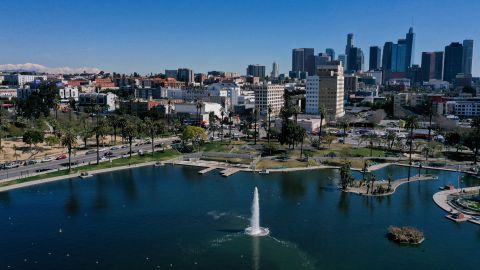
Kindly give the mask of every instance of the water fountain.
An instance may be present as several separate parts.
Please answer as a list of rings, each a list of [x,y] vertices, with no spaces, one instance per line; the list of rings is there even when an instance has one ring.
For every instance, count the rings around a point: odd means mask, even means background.
[[[257,187],[255,187],[253,200],[252,205],[252,216],[250,222],[250,227],[246,228],[245,232],[249,235],[254,236],[265,236],[269,234],[269,229],[267,228],[260,227],[260,219],[259,198],[258,191]]]

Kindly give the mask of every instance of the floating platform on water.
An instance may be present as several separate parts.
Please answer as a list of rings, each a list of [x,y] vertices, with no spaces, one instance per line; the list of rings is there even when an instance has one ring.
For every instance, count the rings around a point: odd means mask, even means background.
[[[205,174],[213,170],[217,169],[217,167],[210,167],[206,168],[202,170],[201,170],[197,173],[201,174]]]
[[[221,174],[221,175],[225,177],[227,177],[234,174],[235,173],[241,170],[237,168],[227,168],[219,173]]]

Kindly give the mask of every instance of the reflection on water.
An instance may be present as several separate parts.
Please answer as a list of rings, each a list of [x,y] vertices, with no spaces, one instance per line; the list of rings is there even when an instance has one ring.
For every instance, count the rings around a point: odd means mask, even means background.
[[[344,214],[348,214],[349,210],[349,206],[350,194],[346,192],[340,192],[340,199],[338,205],[338,209]]]
[[[65,208],[66,208],[68,214],[73,216],[79,213],[80,207],[79,200],[76,194],[73,181],[74,180],[70,179],[68,181],[68,186],[69,194],[67,200],[65,204]]]
[[[251,237],[252,239],[252,269],[255,270],[259,270],[260,268],[260,237]]]
[[[7,206],[11,203],[11,199],[10,192],[8,191],[4,191],[6,192],[0,192],[0,203],[5,205]]]
[[[306,190],[303,179],[297,179],[293,178],[287,173],[282,173],[281,180],[281,188],[282,194],[285,198],[298,199],[302,198],[305,194]]]

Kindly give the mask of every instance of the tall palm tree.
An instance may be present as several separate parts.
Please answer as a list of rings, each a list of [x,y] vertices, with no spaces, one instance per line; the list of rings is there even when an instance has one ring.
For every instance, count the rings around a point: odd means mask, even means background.
[[[340,126],[343,130],[343,144],[345,144],[345,141],[347,130],[349,127],[350,123],[350,119],[346,116],[344,116],[340,121]]]
[[[152,157],[154,154],[154,140],[157,136],[161,134],[165,131],[165,127],[163,123],[158,121],[155,121],[147,117],[144,120],[144,122],[145,128],[149,136],[150,136],[152,149]]]
[[[234,115],[232,110],[230,110],[228,114],[229,122],[229,129],[230,139],[230,143],[232,140],[232,130],[233,120],[232,122],[233,115]]]
[[[111,127],[112,131],[113,138],[114,144],[116,144],[117,130],[117,129],[119,126],[119,119],[118,115],[112,114],[110,115],[108,115],[107,118],[108,125]]]
[[[71,122],[72,116],[72,112],[76,110],[76,100],[72,97],[70,97],[69,100],[69,108],[70,106],[69,115],[69,119]]]
[[[318,148],[320,149],[322,133],[323,120],[325,119],[326,115],[326,111],[325,107],[321,106],[319,106],[320,122],[319,132],[318,137]]]
[[[258,116],[259,114],[257,109],[256,108],[253,110],[254,122],[254,142],[255,146],[257,142],[257,128]]]
[[[425,115],[429,118],[428,137],[428,140],[431,141],[432,120],[432,119],[435,115],[436,117],[437,111],[436,113],[435,109],[433,105],[433,102],[429,100],[425,104],[425,112],[424,110]]]
[[[301,143],[300,152],[300,159],[302,158],[303,154],[303,145],[306,134],[306,130],[303,128],[299,126],[297,126],[296,131],[297,131],[295,135],[296,138],[295,139]]]
[[[409,164],[412,165],[412,156],[413,138],[413,130],[418,127],[418,120],[416,116],[414,115],[409,115],[405,120],[405,127],[410,130],[410,134],[409,138],[410,142],[409,153]]]
[[[100,156],[99,148],[100,142],[100,138],[104,138],[102,137],[105,136],[106,132],[106,126],[107,128],[106,122],[102,119],[98,119],[97,117],[97,122],[94,128],[93,129],[93,133],[95,134],[96,146],[96,153],[97,157],[96,162],[97,166],[99,164]]]
[[[268,143],[270,143],[271,135],[271,117],[273,110],[273,108],[271,104],[269,104],[267,110],[268,115],[267,132],[267,137]]]
[[[300,112],[300,108],[296,105],[292,107],[292,113],[294,116],[295,124],[297,124],[298,116],[298,115]]]
[[[201,112],[202,109],[204,104],[202,100],[197,100],[195,103],[196,108],[197,112],[197,126],[200,126],[201,124],[200,116]]]
[[[224,133],[223,122],[224,124],[224,119],[225,111],[223,107],[221,109],[220,115],[221,113],[221,118],[220,122],[221,128],[221,141],[223,142]]]
[[[71,130],[67,130],[63,135],[61,139],[61,142],[63,146],[67,148],[68,152],[68,160],[69,172],[71,169],[71,156],[72,148],[76,147],[78,145],[77,141],[77,137],[75,133],[74,134]]]
[[[212,132],[212,136],[215,137],[215,131],[216,117],[214,112],[212,110],[209,114],[209,128]]]
[[[128,139],[129,147],[129,156],[131,159],[132,153],[132,142],[134,137],[137,136],[138,132],[138,129],[136,123],[136,119],[134,118],[130,119],[129,118],[123,130],[123,134],[122,135],[123,137]]]

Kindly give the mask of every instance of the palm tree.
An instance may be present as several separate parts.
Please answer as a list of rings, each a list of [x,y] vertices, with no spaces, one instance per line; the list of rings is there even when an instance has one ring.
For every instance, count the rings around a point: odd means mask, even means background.
[[[232,119],[234,114],[233,115],[233,111],[229,111],[228,117],[229,119],[229,129],[230,139],[230,143],[232,140],[232,127],[233,123]]]
[[[154,138],[161,134],[165,131],[165,127],[164,124],[158,121],[155,121],[147,117],[144,120],[144,122],[145,128],[149,135],[151,140],[152,150],[152,157],[154,154]]]
[[[201,124],[200,116],[201,112],[201,110],[204,104],[202,100],[197,100],[195,103],[196,108],[197,112],[197,126],[200,126]]]
[[[69,172],[71,169],[71,156],[72,148],[76,147],[77,145],[77,138],[75,132],[74,134],[71,130],[67,130],[63,135],[61,139],[61,142],[64,147],[67,147],[68,153]]]
[[[299,107],[295,105],[295,106],[292,107],[292,114],[294,115],[295,123],[296,124],[297,124],[298,114],[300,113],[300,109]]]
[[[301,143],[300,154],[300,159],[302,158],[303,154],[303,145],[306,134],[306,130],[303,128],[299,126],[296,126],[296,131],[297,131],[295,135],[296,135],[296,141],[299,141]]]
[[[113,138],[114,144],[116,144],[117,130],[117,129],[119,126],[119,116],[114,114],[112,114],[107,116],[107,120],[109,125],[112,129],[113,134]]]
[[[71,122],[72,110],[73,112],[76,108],[76,100],[72,97],[70,98],[69,99],[69,108],[70,106],[69,115],[69,119]]]
[[[100,138],[104,138],[103,137],[106,133],[106,126],[107,126],[104,120],[103,119],[99,120],[97,116],[97,123],[93,129],[93,133],[95,134],[96,146],[96,151],[97,157],[96,162],[97,166],[99,164],[100,156],[99,148],[100,142]]]
[[[438,113],[434,110],[436,109],[433,107],[433,102],[429,100],[425,104],[425,112],[424,110],[425,115],[429,118],[428,137],[428,140],[431,141],[431,136],[432,122],[432,118]]]
[[[136,122],[135,119],[132,118],[131,120],[127,121],[125,127],[124,127],[122,136],[125,138],[127,138],[129,143],[129,156],[131,159],[132,153],[132,143],[133,139],[138,133],[137,134],[138,130],[137,127],[135,123]]]
[[[326,109],[322,106],[319,107],[320,120],[320,124],[318,136],[318,147],[320,150],[321,143],[322,130],[323,122],[324,118],[325,120],[326,114]]]
[[[224,131],[223,126],[225,111],[223,107],[221,109],[221,118],[220,122],[221,126],[221,140],[223,143]]]
[[[215,127],[216,117],[214,112],[212,110],[209,114],[209,128],[212,132],[212,136],[215,137]]]
[[[343,130],[343,143],[342,141],[343,145],[345,143],[346,133],[347,135],[347,130],[350,124],[350,119],[346,116],[344,116],[340,121],[340,126]]]
[[[257,128],[258,114],[259,114],[257,109],[256,108],[253,110],[254,122],[254,143],[256,146],[257,138]]]
[[[267,130],[268,134],[267,132],[267,137],[268,143],[270,143],[271,135],[271,115],[273,111],[273,108],[271,104],[269,104],[267,109],[268,117]]]
[[[418,120],[416,116],[414,115],[409,115],[405,120],[405,127],[410,130],[410,134],[409,138],[410,142],[409,159],[409,164],[412,165],[412,156],[413,138],[413,130],[418,127]]]

